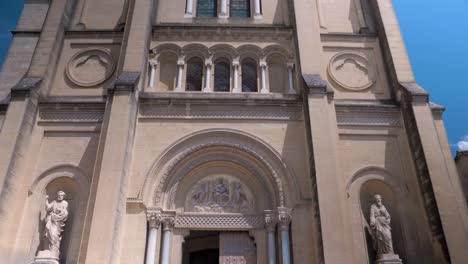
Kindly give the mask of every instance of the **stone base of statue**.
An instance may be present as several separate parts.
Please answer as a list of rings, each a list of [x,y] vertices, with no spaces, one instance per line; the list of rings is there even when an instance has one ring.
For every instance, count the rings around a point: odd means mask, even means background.
[[[397,254],[382,254],[378,256],[376,261],[375,264],[402,264],[402,261]]]
[[[31,264],[60,264],[59,262],[59,258],[57,257],[55,253],[48,250],[43,250],[45,251],[39,251],[38,255],[36,256],[34,260]]]

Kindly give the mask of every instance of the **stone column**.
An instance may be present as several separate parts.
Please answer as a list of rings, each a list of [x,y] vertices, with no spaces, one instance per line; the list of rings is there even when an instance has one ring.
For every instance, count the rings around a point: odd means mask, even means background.
[[[149,61],[150,67],[150,72],[149,89],[152,91],[154,91],[154,88],[155,74],[157,66],[157,62],[153,60],[151,60]]]
[[[161,224],[162,219],[161,214],[161,212],[157,211],[153,212],[147,212],[148,228],[149,228],[148,233],[147,241],[146,256],[145,264],[155,264],[156,262],[155,258],[156,256],[157,231],[159,228]]]
[[[221,3],[220,12],[218,16],[220,18],[226,18],[228,17],[227,12],[227,0],[221,0]]]
[[[278,207],[278,218],[280,230],[281,238],[282,260],[282,264],[291,264],[290,245],[289,233],[290,231],[289,226],[292,218],[291,211],[293,211],[289,208],[280,207],[279,209]]]
[[[276,218],[271,210],[265,210],[265,225],[267,233],[268,255],[268,264],[276,264],[276,237],[275,233],[276,227]]]
[[[238,82],[239,76],[238,72],[239,68],[239,62],[238,60],[234,60],[233,63],[233,88],[232,92],[234,93],[238,93],[242,91],[241,90],[239,87]]]
[[[162,243],[161,260],[160,264],[170,264],[171,248],[172,238],[172,234],[175,222],[175,218],[172,214],[172,216],[167,216],[163,217],[162,224],[163,222],[163,238]]]
[[[211,68],[212,64],[211,60],[206,60],[205,63],[206,68],[205,83],[205,87],[203,88],[203,92],[212,92],[211,85]]]
[[[177,69],[178,67],[177,74],[177,81],[175,91],[177,92],[181,92],[185,89],[182,88],[182,86],[183,68],[185,63],[184,59],[179,59],[177,62]]]
[[[293,73],[294,65],[293,63],[289,63],[287,64],[288,72],[289,90],[288,94],[296,94],[296,92],[294,86],[294,77]]]
[[[261,77],[261,88],[260,92],[263,93],[269,93],[269,91],[266,86],[266,69],[267,65],[265,61],[261,62],[260,61]]]
[[[183,17],[190,18],[193,16],[193,0],[187,0],[186,5],[185,16]]]
[[[261,5],[260,1],[262,0],[254,0],[254,18],[262,18],[261,9]]]

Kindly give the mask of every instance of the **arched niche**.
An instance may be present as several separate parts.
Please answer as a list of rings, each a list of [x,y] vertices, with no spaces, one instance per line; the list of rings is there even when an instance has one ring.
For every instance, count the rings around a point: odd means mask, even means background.
[[[394,251],[402,258],[404,263],[406,262],[405,253],[404,238],[402,234],[402,226],[400,212],[398,209],[398,201],[391,187],[383,181],[375,179],[366,181],[361,187],[360,194],[360,200],[363,217],[366,222],[364,227],[369,260],[372,264],[376,261],[376,256],[372,238],[370,234],[370,227],[369,223],[370,215],[370,208],[374,201],[374,196],[377,194],[381,196],[384,205],[391,216],[391,222],[393,245]]]
[[[351,221],[350,225],[352,229],[353,239],[357,242],[353,245],[358,263],[365,263],[374,264],[376,256],[370,232],[370,207],[374,202],[374,195],[378,194],[381,195],[383,203],[391,216],[392,239],[395,253],[398,254],[405,264],[406,260],[406,242],[408,238],[407,233],[404,229],[405,220],[403,212],[409,211],[402,208],[407,195],[406,191],[402,188],[402,184],[398,178],[391,174],[385,169],[377,167],[367,167],[357,171],[353,176],[347,186],[348,202],[348,207],[351,217]]]
[[[46,216],[45,205],[46,195],[49,195],[49,202],[56,200],[58,191],[64,191],[66,194],[64,199],[68,202],[68,208],[69,214],[62,236],[60,251],[60,263],[78,263],[81,242],[85,219],[85,213],[89,195],[89,180],[84,174],[81,169],[71,165],[61,165],[43,172],[34,182],[30,189],[28,200],[24,213],[27,216],[23,219],[36,219],[28,224],[31,228],[25,228],[22,235],[27,236],[32,238],[31,252],[29,258],[34,258],[38,252],[44,250],[44,238],[45,224],[44,220]]]

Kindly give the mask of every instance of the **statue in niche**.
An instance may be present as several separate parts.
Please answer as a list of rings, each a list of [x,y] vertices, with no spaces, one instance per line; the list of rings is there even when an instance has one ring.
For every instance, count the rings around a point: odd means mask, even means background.
[[[394,253],[392,237],[390,224],[391,220],[391,216],[383,204],[381,195],[377,194],[374,197],[374,204],[371,205],[370,212],[370,231],[373,241],[373,246],[377,253],[377,263],[385,263],[388,261],[395,261],[393,263],[402,263],[398,256]]]
[[[45,208],[47,213],[45,220],[45,230],[44,234],[45,238],[45,250],[39,252],[35,260],[44,259],[53,259],[58,260],[60,253],[60,244],[62,239],[61,235],[64,229],[68,216],[68,202],[64,200],[65,192],[59,191],[57,194],[57,199],[49,203],[47,195],[46,198],[46,204]]]

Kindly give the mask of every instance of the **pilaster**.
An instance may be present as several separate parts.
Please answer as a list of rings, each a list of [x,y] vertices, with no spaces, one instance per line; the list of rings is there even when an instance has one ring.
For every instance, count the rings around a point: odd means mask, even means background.
[[[427,93],[415,83],[402,83],[401,86],[403,115],[406,129],[421,189],[432,234],[438,240],[447,258],[451,258],[451,263],[463,263],[468,257],[466,246],[468,242],[468,235],[458,230],[468,230],[468,215],[453,159],[448,158],[446,154],[448,146],[445,131],[438,131],[429,102]],[[456,226],[460,228],[452,228]]]
[[[146,72],[149,44],[151,37],[151,23],[153,15],[154,1],[148,0],[136,0],[130,2],[124,35],[124,44],[120,52],[121,64],[117,69],[122,71],[109,92],[108,104],[107,108],[108,116],[106,123],[106,134],[101,136],[103,151],[99,172],[93,185],[97,184],[95,193],[96,197],[92,206],[93,210],[86,255],[86,263],[118,263],[122,231],[122,222],[124,218],[127,187],[129,179],[129,169],[132,157],[132,150],[136,123],[137,111],[136,93],[141,85],[145,84],[145,80],[140,80],[141,73]]]
[[[324,263],[345,263],[352,258],[350,242],[347,235],[344,205],[346,198],[341,190],[343,190],[342,183],[339,178],[339,170],[337,144],[338,139],[336,119],[336,113],[333,98],[333,92],[328,89],[326,81],[324,81],[317,75],[303,75],[307,97],[309,121],[315,172],[316,188],[320,217],[322,237]]]

